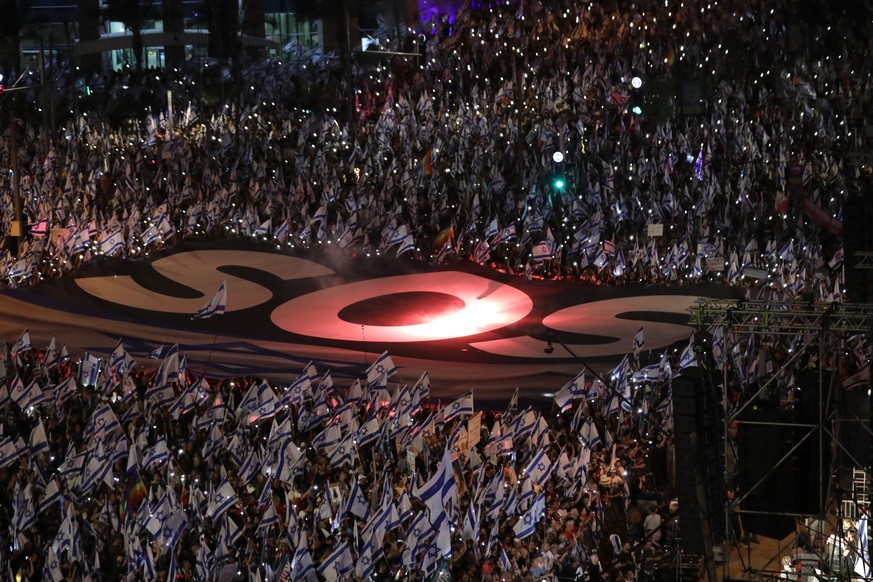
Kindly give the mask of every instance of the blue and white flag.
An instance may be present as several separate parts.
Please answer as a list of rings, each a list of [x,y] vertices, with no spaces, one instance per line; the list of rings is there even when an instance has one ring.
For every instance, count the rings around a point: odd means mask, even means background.
[[[703,146],[702,144],[694,161],[693,167],[694,173],[695,178],[699,181],[703,181],[704,177],[704,155]]]
[[[381,434],[382,426],[381,422],[378,417],[374,415],[360,426],[355,436],[355,440],[359,446],[363,446],[377,440]]]
[[[486,229],[482,237],[486,239],[496,236],[500,231],[500,230],[497,218],[495,217],[489,224]]]
[[[60,501],[61,497],[61,493],[56,479],[53,478],[46,486],[37,507],[37,513],[39,514],[48,509],[56,503]]]
[[[495,239],[494,244],[505,242],[515,239],[517,237],[517,233],[515,224],[511,224],[499,231],[498,237]]]
[[[585,376],[584,371],[578,374],[574,379],[564,385],[559,392],[555,393],[554,398],[561,412],[564,412],[572,406],[572,400],[577,399],[584,398],[585,394]]]
[[[377,381],[384,376],[387,378],[391,376],[397,369],[390,355],[385,351],[371,364],[367,370],[367,379],[369,384]]]
[[[24,491],[19,482],[17,482],[15,488],[13,499],[13,518],[12,523],[14,532],[16,545],[18,545],[23,539],[19,537],[32,527],[36,522],[37,516],[32,499],[28,496],[25,496]]]
[[[146,451],[141,468],[148,470],[153,470],[169,460],[169,451],[167,445],[166,439],[162,438],[153,446]]]
[[[78,381],[83,387],[96,386],[102,369],[102,360],[88,353],[86,353],[84,358],[79,363]]]
[[[260,535],[264,535],[269,528],[271,526],[279,522],[275,509],[275,505],[271,500],[263,514],[259,523],[257,530]]]
[[[259,384],[253,385],[248,391],[240,404],[237,408],[235,413],[238,420],[245,426],[250,426],[258,422],[272,418],[283,406],[273,390],[266,381],[261,381]]]
[[[608,258],[606,252],[602,246],[598,250],[595,256],[593,263],[600,271],[608,263]]]
[[[32,346],[30,337],[29,330],[25,329],[21,334],[18,339],[14,342],[10,348],[11,357],[14,358],[17,354],[31,350]]]
[[[337,468],[347,463],[351,468],[356,464],[357,454],[353,438],[349,437],[344,441],[338,444],[329,455],[329,461],[332,467]]]
[[[531,260],[535,262],[546,261],[551,259],[554,253],[554,244],[544,240],[533,247],[531,255]]]
[[[482,239],[476,246],[473,253],[473,260],[480,264],[484,264],[489,260],[490,256],[491,249],[489,245],[485,239]]]
[[[97,437],[105,434],[109,434],[116,430],[120,430],[120,424],[110,405],[108,403],[99,407],[94,411],[88,424],[85,433],[85,438]]]
[[[473,393],[471,390],[448,405],[443,410],[443,417],[445,422],[448,422],[460,416],[472,416],[474,410]]]
[[[415,250],[415,242],[412,234],[407,234],[402,240],[399,245],[395,256],[398,257],[407,252]]]
[[[683,350],[679,360],[679,368],[682,369],[689,367],[697,366],[697,361],[694,349],[694,337],[693,333],[688,344]]]
[[[621,277],[624,273],[626,269],[626,261],[625,256],[622,249],[618,247],[618,249],[613,266],[613,275],[616,277]]]
[[[285,405],[299,404],[307,397],[311,396],[311,379],[309,375],[305,374],[301,374],[285,391],[285,393],[282,399],[282,404]]]
[[[35,378],[26,387],[17,375],[13,382],[9,395],[10,399],[18,405],[22,410],[26,410],[31,407],[41,405],[45,400],[45,395]]]
[[[438,529],[440,524],[447,518],[445,506],[456,494],[456,487],[452,465],[450,447],[447,446],[438,469],[430,479],[420,487],[414,488],[412,494],[428,507],[430,519],[434,529]]]
[[[317,582],[318,578],[308,547],[307,536],[301,535],[295,545],[295,551],[293,559],[291,563],[290,577],[284,579],[285,581],[290,580],[310,582]],[[281,582],[283,580],[280,575],[276,580]]]
[[[30,453],[32,456],[49,451],[49,444],[44,426],[40,417],[32,430],[29,439],[29,445]]]
[[[216,293],[206,305],[198,309],[196,314],[191,319],[205,319],[217,315],[224,314],[227,302],[227,289],[226,282],[222,282],[219,287]]]
[[[518,521],[514,527],[515,539],[522,540],[533,534],[539,521],[545,512],[545,492],[541,492],[535,499],[528,510]]]
[[[163,407],[172,405],[177,398],[173,387],[168,385],[162,385],[148,389],[144,395],[146,400],[152,402],[158,406]]]
[[[269,218],[255,229],[251,236],[256,238],[261,237],[269,237],[271,233],[272,229],[272,222],[270,218]]]
[[[511,573],[513,570],[512,564],[507,555],[502,545],[500,545],[500,550],[501,554],[500,557],[500,561],[501,569],[502,573],[507,574]]]
[[[204,539],[200,539],[196,559],[195,569],[196,567],[197,578],[202,580],[209,579],[212,571],[213,553],[206,543]]]
[[[362,491],[356,478],[352,483],[346,508],[346,511],[366,522],[370,517],[370,508],[363,490]]]
[[[178,381],[182,370],[178,344],[175,344],[169,348],[163,358],[161,365],[156,373],[151,385],[158,388],[166,386],[171,382]]]
[[[551,475],[553,468],[553,463],[549,458],[546,451],[546,447],[542,447],[539,451],[531,460],[525,468],[524,472],[536,484],[542,486],[548,479]]]
[[[644,328],[640,327],[634,338],[633,343],[633,351],[634,355],[638,357],[640,352],[645,345],[644,332]]]
[[[601,438],[597,429],[590,417],[581,427],[578,437],[582,444],[590,448],[592,448],[601,442]]]
[[[232,486],[228,480],[225,478],[210,496],[208,505],[206,515],[214,520],[221,516],[223,513],[237,502],[238,498]]]
[[[359,552],[357,563],[355,570],[358,580],[368,580],[371,575],[375,572],[376,564],[377,559],[382,555],[383,551],[381,547],[374,547],[374,542],[372,538],[368,538]]]
[[[317,570],[328,582],[336,582],[344,578],[346,575],[354,570],[354,559],[348,542],[343,541],[339,544],[330,555],[327,556]]]
[[[127,353],[123,345],[122,341],[119,340],[108,360],[108,369],[120,375],[128,373],[135,364],[135,360]]]
[[[227,408],[224,402],[223,396],[217,393],[214,399],[212,405],[201,414],[196,423],[196,429],[203,429],[208,428],[211,424],[224,422],[226,414]]]
[[[383,502],[379,504],[379,508],[367,523],[360,535],[366,539],[373,538],[377,544],[381,548],[385,533],[399,524],[399,520],[393,500],[388,499],[387,503]]]
[[[310,445],[317,450],[325,450],[330,449],[341,443],[344,438],[341,429],[337,422],[333,422],[328,426],[311,441]]]
[[[856,525],[857,532],[858,552],[854,564],[853,572],[863,578],[869,579],[873,573],[871,569],[869,548],[868,525],[867,515],[863,515]]]
[[[480,509],[476,507],[475,509],[472,504],[468,508],[465,517],[461,533],[462,539],[472,541],[477,543],[479,538],[480,526]]]
[[[428,511],[425,508],[417,513],[407,528],[406,537],[406,549],[403,556],[403,562],[406,567],[410,568],[416,565],[412,559],[419,551],[430,539],[434,532],[430,524],[429,519]]]
[[[112,256],[124,250],[125,246],[124,236],[120,228],[114,231],[103,239],[99,244],[99,252],[103,255],[108,256]]]
[[[306,461],[302,452],[290,438],[285,441],[280,450],[278,462],[273,474],[276,479],[290,484],[296,474],[302,471],[301,463]]]

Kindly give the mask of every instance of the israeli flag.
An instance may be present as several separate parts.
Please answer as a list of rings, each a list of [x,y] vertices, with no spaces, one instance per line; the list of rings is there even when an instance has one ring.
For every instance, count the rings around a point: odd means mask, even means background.
[[[205,319],[217,314],[224,314],[227,301],[227,291],[226,282],[222,282],[213,298],[203,307],[197,310],[197,312],[191,319]]]

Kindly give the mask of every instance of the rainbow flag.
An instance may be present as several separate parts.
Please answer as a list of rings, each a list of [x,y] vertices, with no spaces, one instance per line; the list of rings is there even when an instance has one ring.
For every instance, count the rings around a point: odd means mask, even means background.
[[[426,153],[421,162],[422,170],[423,174],[428,176],[432,174],[433,169],[432,164],[433,149],[431,147]]]
[[[147,493],[145,485],[141,478],[138,468],[138,460],[139,456],[134,444],[132,444],[129,451],[126,474],[125,503],[125,509],[128,516],[133,516],[137,511],[141,503],[146,499]]]
[[[126,510],[128,515],[133,516],[137,511],[139,506],[145,499],[147,494],[145,486],[135,465],[132,471],[129,470],[127,476],[127,483],[125,496],[126,502]]]
[[[454,234],[453,225],[449,226],[438,233],[434,241],[433,249],[437,250],[441,250],[445,246],[446,242],[451,240],[454,238]]]

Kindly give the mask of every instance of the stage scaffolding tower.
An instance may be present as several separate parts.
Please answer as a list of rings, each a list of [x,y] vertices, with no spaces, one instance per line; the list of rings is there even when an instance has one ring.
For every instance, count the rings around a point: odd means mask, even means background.
[[[794,520],[795,526],[790,545],[777,547],[773,556],[760,556],[768,552],[756,548],[757,559],[753,560],[750,547],[745,558],[739,551],[739,567],[731,568],[732,541],[728,530],[724,536],[722,571],[725,581],[734,578],[767,580],[780,578],[781,557],[790,554],[800,535],[809,535],[804,529],[809,523],[826,524],[829,531],[839,531],[833,528],[843,512],[842,497],[850,496],[839,480],[841,469],[848,468],[856,481],[860,472],[868,479],[872,458],[856,458],[845,442],[841,442],[841,423],[851,422],[862,427],[866,438],[873,436],[868,409],[861,412],[869,418],[843,418],[836,405],[843,385],[835,367],[847,347],[846,340],[860,334],[873,342],[873,304],[842,303],[822,304],[802,300],[785,302],[715,299],[699,299],[691,311],[691,323],[705,338],[708,331],[721,326],[724,338],[723,352],[729,362],[732,348],[756,336],[761,343],[793,338],[793,347],[781,369],[788,370],[802,362],[814,362],[817,373],[817,405],[811,422],[752,422],[748,424],[775,426],[782,424],[799,437],[775,465],[736,498],[724,502],[725,521],[729,530],[733,513]],[[816,512],[812,514],[741,509],[741,505],[760,484],[786,464],[803,444],[810,439],[818,444],[817,454],[818,470],[810,477],[818,479]],[[731,423],[740,423],[744,411],[771,394],[783,377],[775,373],[760,382],[754,392],[732,407],[728,394],[731,383],[731,364],[727,363],[712,374],[722,381],[721,392],[724,414],[723,438],[727,447]],[[841,576],[827,575],[820,579],[837,580]],[[866,381],[865,393],[870,387],[869,374]],[[829,456],[822,454],[826,447],[832,452]],[[804,572],[803,582],[809,580]]]

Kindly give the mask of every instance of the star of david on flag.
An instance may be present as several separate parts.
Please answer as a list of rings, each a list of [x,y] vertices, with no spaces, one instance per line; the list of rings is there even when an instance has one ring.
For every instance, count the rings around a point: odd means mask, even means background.
[[[216,293],[206,305],[198,309],[196,314],[191,319],[205,319],[213,316],[214,315],[224,314],[226,308],[227,298],[227,291],[226,282],[222,282],[219,287]]]
[[[445,407],[443,411],[445,422],[449,422],[455,418],[462,416],[470,416],[474,413],[473,392],[470,391],[457,399]]]
[[[575,378],[563,386],[561,390],[554,395],[555,402],[558,406],[562,413],[572,407],[572,400],[585,397],[585,377],[583,371],[578,374]]]
[[[526,538],[533,534],[537,524],[545,512],[545,495],[542,491],[535,499],[530,508],[518,522],[514,525],[514,532],[517,539],[521,540]]]
[[[527,474],[533,482],[542,486],[552,473],[553,465],[546,452],[546,448],[542,448],[523,471]]]
[[[227,479],[224,479],[219,486],[213,493],[210,498],[209,504],[206,512],[206,516],[215,519],[222,515],[227,509],[237,502],[237,496],[232,486]]]
[[[379,380],[383,377],[390,377],[397,369],[390,355],[385,351],[375,360],[367,370],[367,381],[371,384]]]
[[[322,563],[318,568],[318,573],[322,575],[327,581],[334,582],[339,580],[354,569],[354,560],[348,542],[342,542]]]

